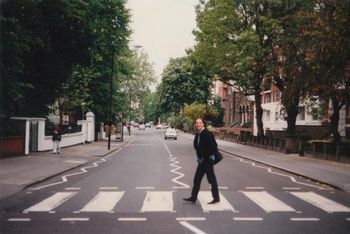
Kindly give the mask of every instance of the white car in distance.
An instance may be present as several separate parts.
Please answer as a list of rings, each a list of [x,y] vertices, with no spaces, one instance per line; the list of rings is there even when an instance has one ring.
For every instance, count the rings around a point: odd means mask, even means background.
[[[177,140],[177,133],[175,129],[173,128],[167,128],[165,132],[164,139],[167,140],[167,139],[172,138],[176,140]]]

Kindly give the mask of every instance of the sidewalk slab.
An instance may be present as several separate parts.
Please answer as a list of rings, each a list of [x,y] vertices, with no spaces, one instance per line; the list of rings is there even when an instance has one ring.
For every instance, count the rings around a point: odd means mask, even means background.
[[[350,193],[350,164],[343,163],[305,157],[301,157],[296,154],[288,154],[246,145],[221,140],[217,140],[218,148],[222,151],[231,154],[276,168],[322,183],[326,184],[344,191]],[[194,138],[193,134],[183,133],[180,135],[192,141]]]
[[[42,152],[35,152],[28,156],[23,156],[0,159],[0,199],[4,198],[20,191],[26,187],[38,182],[43,181],[54,176],[100,159],[102,157],[109,155],[122,147],[130,141],[133,137],[124,137],[124,141],[120,142],[112,141],[111,144],[110,150],[107,149],[107,141],[101,141],[88,144],[82,144],[61,149],[61,154],[53,154],[52,151]]]

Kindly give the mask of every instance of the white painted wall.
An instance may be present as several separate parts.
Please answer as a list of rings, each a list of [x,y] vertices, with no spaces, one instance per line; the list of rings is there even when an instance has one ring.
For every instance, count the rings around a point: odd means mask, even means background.
[[[264,103],[263,102],[262,107],[264,111],[263,116],[263,121],[264,131],[268,130],[266,129],[273,130],[286,130],[287,128],[287,123],[284,119],[284,116],[280,116],[281,110],[283,106],[280,102],[271,102],[269,103]],[[321,121],[319,120],[313,120],[313,118],[311,114],[309,114],[310,110],[308,110],[305,106],[305,119],[303,120],[300,119],[300,113],[297,118],[296,125],[309,126],[311,125],[316,126],[321,125]],[[253,131],[254,135],[257,135],[257,129],[256,114],[255,105],[254,107],[254,126]],[[267,116],[268,110],[270,113],[270,117]],[[301,103],[300,106],[304,106],[304,103]]]
[[[78,121],[78,125],[82,125],[82,131],[77,133],[65,134],[62,135],[62,139],[60,145],[61,147],[65,147],[79,144],[83,144],[86,142],[93,142],[95,134],[94,135],[95,125],[95,115],[91,112],[86,113],[86,120],[82,120]],[[45,118],[18,117],[14,117],[11,119],[21,120],[26,121],[25,145],[25,154],[29,156],[30,142],[30,125],[33,121],[38,122],[38,151],[47,151],[53,149],[52,136],[45,136]]]

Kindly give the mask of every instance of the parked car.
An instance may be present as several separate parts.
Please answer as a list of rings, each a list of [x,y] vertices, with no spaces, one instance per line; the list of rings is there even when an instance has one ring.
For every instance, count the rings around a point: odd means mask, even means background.
[[[165,133],[164,137],[166,141],[168,138],[172,138],[176,140],[177,140],[177,133],[175,129],[173,128],[167,128],[165,132]]]
[[[139,123],[134,123],[134,128],[139,128]]]
[[[145,130],[145,126],[146,125],[143,124],[139,125],[139,130]]]
[[[146,128],[148,128],[146,127],[151,128],[151,123],[146,123],[145,126]]]
[[[156,129],[162,129],[163,128],[162,124],[158,124],[157,126],[156,124]]]

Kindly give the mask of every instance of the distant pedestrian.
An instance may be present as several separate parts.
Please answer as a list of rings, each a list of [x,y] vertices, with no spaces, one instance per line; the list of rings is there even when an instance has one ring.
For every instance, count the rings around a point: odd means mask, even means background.
[[[60,144],[62,132],[58,126],[56,124],[53,128],[53,134],[52,138],[53,144],[53,153],[56,154],[60,154]]]
[[[206,127],[206,123],[204,119],[200,118],[196,120],[195,125],[196,134],[194,140],[194,147],[196,151],[198,163],[193,183],[194,181],[191,197],[182,199],[192,203],[196,202],[197,198],[200,188],[202,178],[206,174],[208,182],[211,186],[211,190],[213,198],[214,199],[207,204],[214,204],[220,202],[220,198],[219,193],[218,186],[214,170],[215,153],[217,150],[217,144],[214,135]]]

